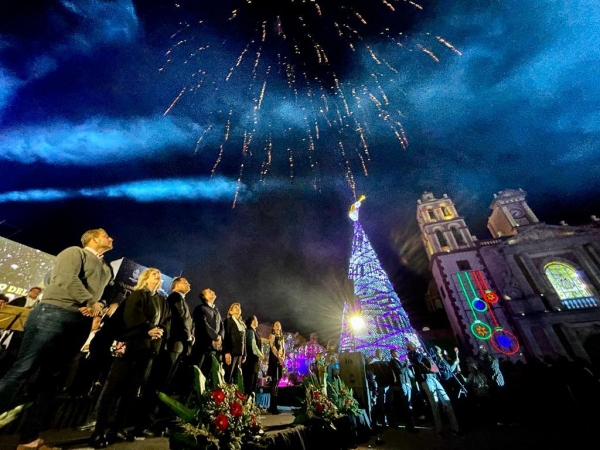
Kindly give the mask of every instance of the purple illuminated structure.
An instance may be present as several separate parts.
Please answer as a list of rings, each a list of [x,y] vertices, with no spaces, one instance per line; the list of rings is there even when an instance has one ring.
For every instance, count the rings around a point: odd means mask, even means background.
[[[409,340],[419,347],[421,346],[418,336],[413,328],[387,275],[384,271],[358,219],[358,210],[365,197],[361,196],[359,200],[351,206],[349,216],[354,222],[354,230],[352,246],[352,253],[349,266],[349,277],[354,283],[354,304],[345,303],[344,307],[339,352],[350,352],[357,351],[363,353],[367,357],[372,356],[377,349],[381,349],[385,360],[390,358],[390,349],[397,348],[401,358],[406,354],[406,341]],[[356,322],[363,326],[358,327]]]

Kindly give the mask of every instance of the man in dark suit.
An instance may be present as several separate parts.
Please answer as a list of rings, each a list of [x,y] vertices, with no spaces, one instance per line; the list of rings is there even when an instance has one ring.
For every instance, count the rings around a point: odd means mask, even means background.
[[[39,287],[32,287],[29,291],[27,296],[18,297],[8,302],[9,305],[14,306],[32,308],[40,301],[39,296],[43,290]]]
[[[189,306],[184,296],[190,291],[190,284],[186,278],[182,277],[175,277],[171,285],[172,292],[167,298],[167,302],[171,310],[171,324],[170,335],[167,344],[167,348],[168,366],[165,371],[167,376],[165,383],[167,387],[171,384],[183,356],[187,355],[194,343],[193,324]]]
[[[209,378],[212,365],[212,356],[218,357],[222,349],[223,340],[225,336],[224,324],[218,309],[214,305],[216,294],[211,289],[207,288],[200,293],[199,297],[202,303],[195,308],[192,316],[193,318],[195,342],[192,352],[192,359],[194,364],[197,365],[205,376]]]

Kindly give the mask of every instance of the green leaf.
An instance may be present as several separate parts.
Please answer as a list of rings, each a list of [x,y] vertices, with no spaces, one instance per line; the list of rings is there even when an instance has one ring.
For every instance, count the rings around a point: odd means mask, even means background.
[[[202,403],[203,399],[202,396],[205,390],[206,386],[206,377],[202,373],[198,366],[193,366],[194,372],[194,388],[199,402]]]
[[[0,415],[0,428],[4,427],[13,421],[18,417],[24,409],[28,408],[33,403],[27,403],[18,406],[1,414]]]
[[[294,413],[295,417],[293,423],[296,424],[303,424],[309,421],[309,418],[306,412],[307,411],[295,411]]]
[[[212,389],[214,389],[218,387],[223,381],[222,376],[220,372],[220,364],[219,362],[213,354],[212,358],[211,377],[210,381]]]
[[[236,372],[236,383],[238,391],[242,393],[244,392],[244,384],[242,372],[241,367],[238,366]]]
[[[172,449],[202,449],[206,448],[206,441],[201,436],[197,438],[188,434],[181,432],[175,432],[170,435],[169,440],[171,450]]]
[[[158,395],[159,399],[169,406],[176,414],[176,415],[186,423],[190,423],[196,419],[199,410],[189,408],[178,401],[170,397],[162,392],[159,392]]]

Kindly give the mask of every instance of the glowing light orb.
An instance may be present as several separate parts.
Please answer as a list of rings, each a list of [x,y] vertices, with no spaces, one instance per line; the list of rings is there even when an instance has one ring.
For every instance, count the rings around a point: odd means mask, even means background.
[[[492,334],[490,341],[493,347],[498,351],[505,354],[510,355],[516,353],[520,348],[519,344],[515,335],[503,329],[495,330]]]
[[[473,308],[477,311],[479,312],[483,312],[487,310],[487,305],[482,299],[478,298],[474,298],[472,304]]]

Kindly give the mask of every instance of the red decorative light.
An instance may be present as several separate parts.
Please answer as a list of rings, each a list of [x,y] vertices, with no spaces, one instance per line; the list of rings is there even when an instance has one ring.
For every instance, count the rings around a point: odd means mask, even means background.
[[[520,347],[516,337],[508,331],[503,329],[498,329],[493,331],[490,341],[493,347],[498,351],[504,354],[509,355],[516,353]]]
[[[493,291],[486,291],[484,295],[485,300],[489,303],[493,303],[497,302],[499,298],[497,294]]]

